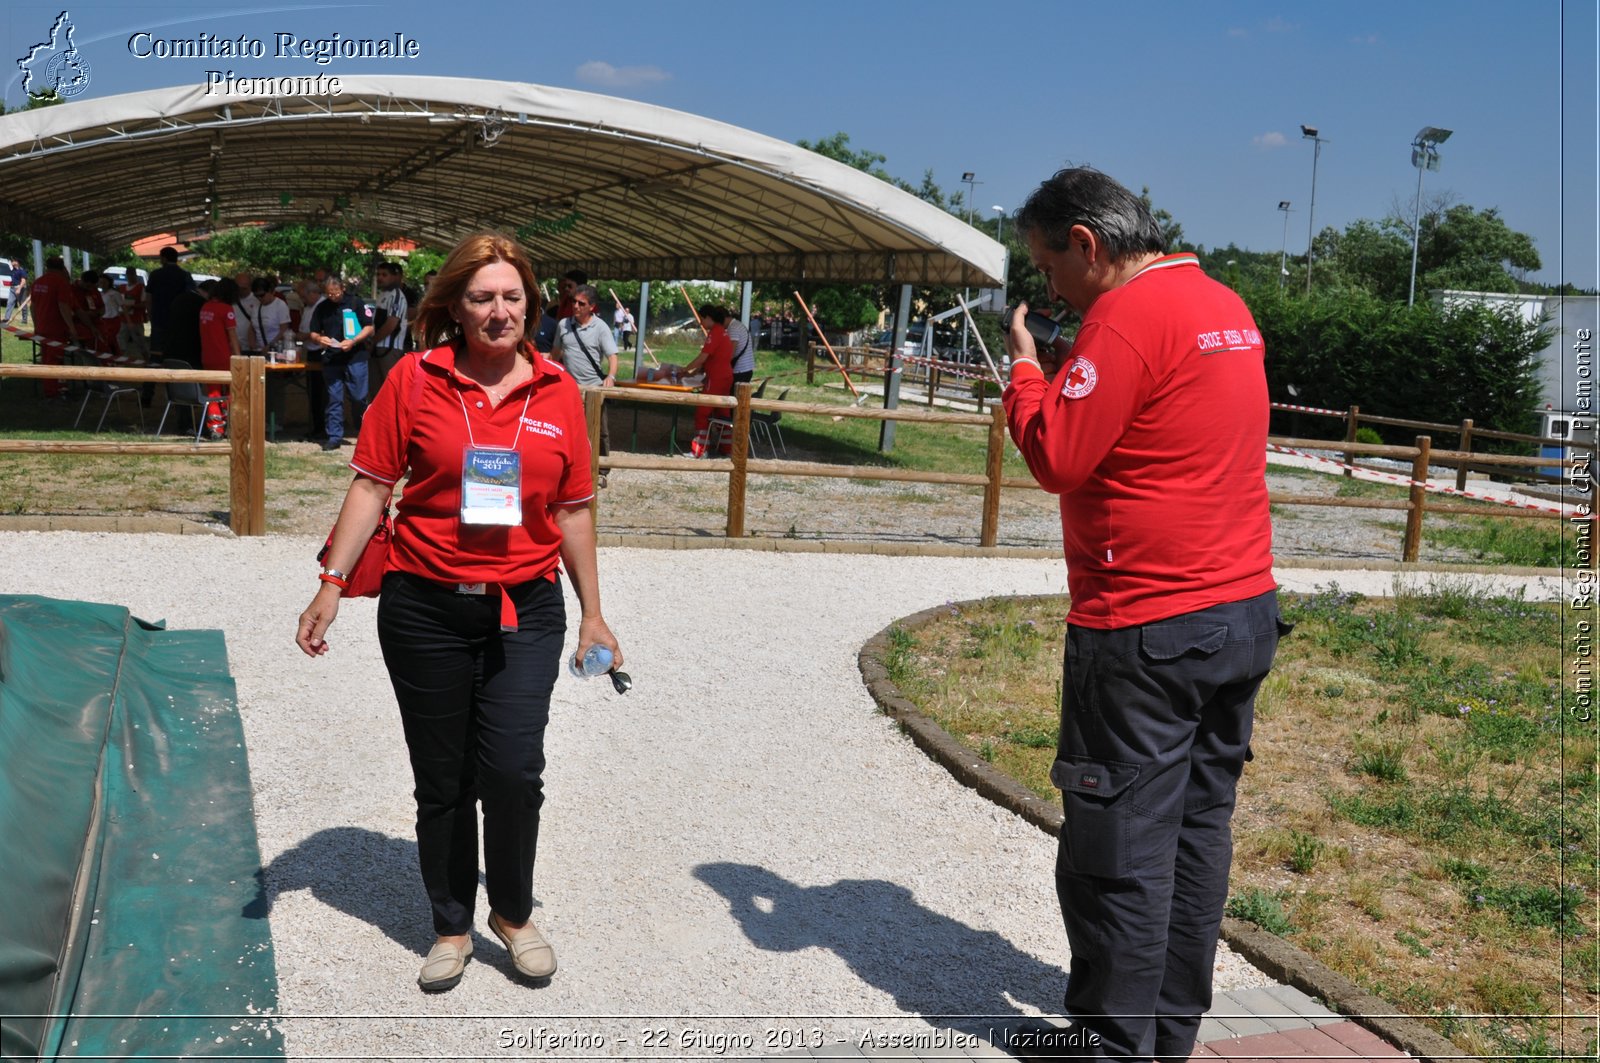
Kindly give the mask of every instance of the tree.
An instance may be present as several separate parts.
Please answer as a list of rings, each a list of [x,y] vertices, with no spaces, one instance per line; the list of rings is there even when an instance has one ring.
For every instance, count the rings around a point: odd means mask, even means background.
[[[1524,289],[1526,272],[1541,269],[1542,263],[1531,237],[1511,229],[1492,207],[1477,211],[1465,204],[1449,207],[1442,215],[1425,218],[1418,253],[1418,287],[1501,292],[1516,292]]]
[[[376,248],[380,240],[375,234],[340,228],[292,224],[271,229],[248,227],[217,234],[204,244],[201,253],[209,259],[255,273],[274,273],[284,276],[302,274],[321,266],[343,275],[361,275],[375,252],[358,249],[358,243],[367,248]]]
[[[1274,286],[1251,287],[1242,292],[1265,338],[1269,388],[1274,399],[1334,408],[1356,405],[1388,416],[1436,422],[1456,422],[1471,416],[1480,425],[1506,431],[1527,431],[1539,393],[1532,357],[1548,343],[1548,333],[1539,325],[1527,323],[1511,309],[1496,310],[1477,303],[1443,307],[1425,299],[1408,308],[1358,288],[1317,288],[1308,299],[1300,290]],[[1401,434],[1394,442],[1410,441]]]
[[[1452,204],[1448,192],[1434,197],[1420,217],[1417,253],[1417,291],[1451,289],[1515,293],[1535,288],[1524,279],[1527,272],[1541,268],[1541,261],[1531,237],[1511,229],[1493,208],[1478,210],[1463,204]],[[1413,222],[1397,208],[1379,222],[1361,218],[1341,231],[1328,227],[1316,236],[1314,274],[1320,286],[1364,291],[1386,301],[1404,302],[1410,295]]]

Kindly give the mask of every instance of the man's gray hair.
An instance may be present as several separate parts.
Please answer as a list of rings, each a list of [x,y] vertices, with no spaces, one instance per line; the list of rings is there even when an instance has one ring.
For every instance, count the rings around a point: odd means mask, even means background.
[[[598,290],[594,285],[582,284],[573,291],[573,298],[575,299],[580,295],[586,297],[591,307],[598,307],[600,298]]]
[[[1068,246],[1071,227],[1081,224],[1096,235],[1113,262],[1148,253],[1165,253],[1166,239],[1147,206],[1117,181],[1090,167],[1064,168],[1040,185],[1013,217],[1018,233],[1037,232],[1048,248],[1061,251]]]

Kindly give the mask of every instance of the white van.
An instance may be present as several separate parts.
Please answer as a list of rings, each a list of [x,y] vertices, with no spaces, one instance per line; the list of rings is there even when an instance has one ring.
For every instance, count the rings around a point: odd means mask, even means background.
[[[11,274],[14,263],[9,258],[0,257],[0,302],[8,300],[11,286]]]
[[[110,266],[105,268],[100,272],[111,275],[114,279],[114,283],[117,288],[127,288],[130,272],[138,276],[140,283],[145,283],[148,279],[148,274],[146,270],[136,267],[132,268],[120,266]]]

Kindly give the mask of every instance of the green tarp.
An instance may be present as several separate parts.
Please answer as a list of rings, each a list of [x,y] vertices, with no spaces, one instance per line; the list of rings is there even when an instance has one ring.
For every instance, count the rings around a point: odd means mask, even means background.
[[[276,978],[263,894],[245,747],[221,632],[165,631],[113,606],[26,596],[0,596],[0,1053],[5,1059],[158,1056],[282,1056],[280,1037],[267,1016],[276,1009]]]

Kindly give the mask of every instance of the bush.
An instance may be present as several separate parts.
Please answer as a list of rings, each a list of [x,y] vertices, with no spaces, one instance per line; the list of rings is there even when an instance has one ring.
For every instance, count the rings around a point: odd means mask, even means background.
[[[1355,434],[1355,442],[1363,444],[1381,445],[1384,441],[1376,429],[1368,427],[1360,427]]]
[[[1527,323],[1511,311],[1500,312],[1478,304],[1442,308],[1427,300],[1408,308],[1354,289],[1327,289],[1307,297],[1268,285],[1242,291],[1265,339],[1270,394],[1281,400],[1338,409],[1354,405],[1389,416],[1447,424],[1471,417],[1480,426],[1506,431],[1532,431],[1539,392],[1533,356],[1547,345],[1549,335],[1542,326]],[[1289,400],[1291,383],[1300,397]]]

